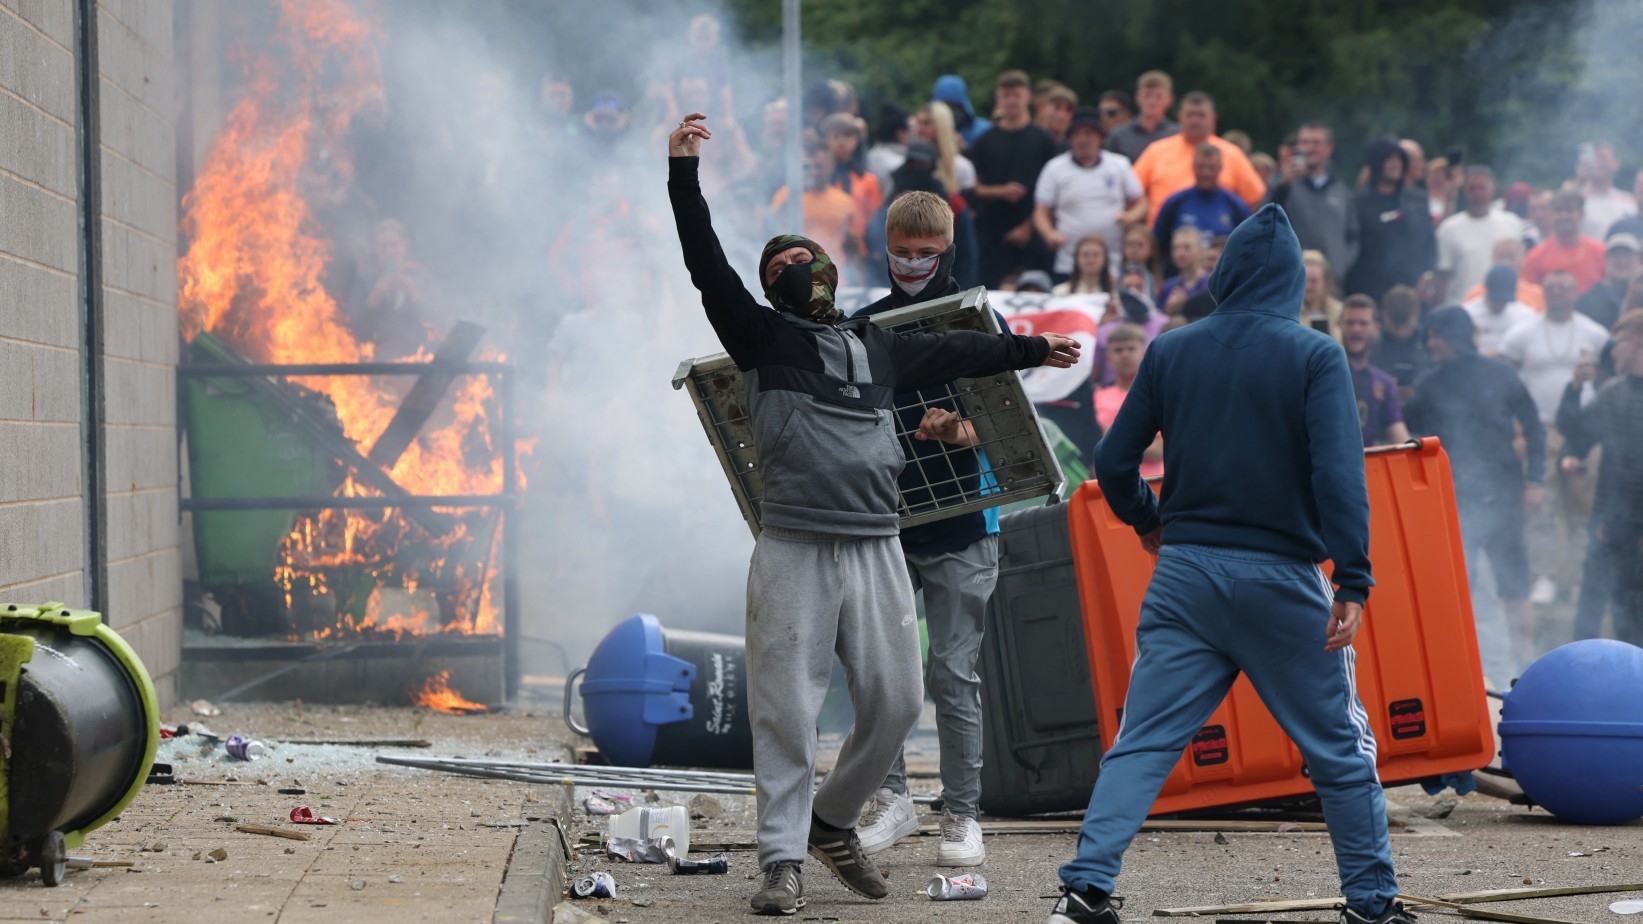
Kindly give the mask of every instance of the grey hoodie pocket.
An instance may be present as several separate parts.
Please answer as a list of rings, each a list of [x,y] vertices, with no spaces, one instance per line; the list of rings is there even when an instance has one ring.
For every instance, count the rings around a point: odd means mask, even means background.
[[[804,397],[788,417],[764,466],[767,498],[784,504],[863,513],[888,513],[896,508],[896,479],[905,463],[890,411],[845,407]]]

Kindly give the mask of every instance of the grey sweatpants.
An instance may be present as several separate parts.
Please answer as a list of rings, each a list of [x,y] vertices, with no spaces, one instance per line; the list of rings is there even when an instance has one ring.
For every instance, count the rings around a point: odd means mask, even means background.
[[[805,859],[812,812],[830,826],[853,827],[867,798],[879,787],[922,710],[919,641],[914,602],[898,536],[848,539],[766,526],[755,545],[748,578],[746,643],[758,817],[759,862],[762,867],[777,861]],[[843,742],[835,768],[812,797],[816,746],[816,723],[827,691],[835,652],[843,665],[857,721]]]
[[[978,817],[981,791],[982,735],[981,681],[975,670],[983,637],[985,613],[997,581],[998,536],[990,535],[957,552],[928,555],[906,554],[906,564],[916,589],[923,589],[929,641],[926,687],[935,705],[943,799],[947,811],[959,816]],[[907,794],[905,760],[900,751],[884,785],[897,793]]]

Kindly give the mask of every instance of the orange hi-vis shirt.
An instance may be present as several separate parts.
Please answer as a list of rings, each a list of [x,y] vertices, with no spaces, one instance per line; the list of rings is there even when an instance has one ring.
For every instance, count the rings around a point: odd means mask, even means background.
[[[1149,201],[1148,227],[1153,226],[1166,199],[1175,193],[1195,185],[1192,163],[1196,145],[1178,134],[1155,141],[1148,145],[1133,167]],[[1223,163],[1218,184],[1234,193],[1253,209],[1259,206],[1266,193],[1266,186],[1241,149],[1216,135],[1212,135],[1206,140],[1222,151]]]
[[[1582,235],[1573,246],[1564,247],[1555,237],[1547,238],[1529,251],[1524,260],[1521,277],[1535,283],[1543,284],[1545,277],[1553,271],[1562,270],[1569,272],[1575,280],[1582,295],[1605,276],[1606,251],[1604,244],[1592,238]]]
[[[836,185],[831,185],[819,191],[806,190],[801,197],[804,235],[819,244],[836,266],[844,266],[852,256],[846,252],[845,242],[854,228],[859,208],[855,199]],[[778,212],[787,201],[788,189],[784,185],[775,193],[770,208]]]

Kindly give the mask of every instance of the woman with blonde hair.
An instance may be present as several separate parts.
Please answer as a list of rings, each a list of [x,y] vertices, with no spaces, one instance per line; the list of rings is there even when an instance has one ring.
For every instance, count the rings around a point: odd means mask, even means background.
[[[957,248],[953,272],[960,285],[967,287],[976,284],[978,270],[973,214],[964,196],[976,189],[977,175],[973,163],[960,152],[960,143],[952,111],[946,103],[934,100],[920,108],[914,119],[914,137],[929,144],[936,150],[934,173],[946,188],[949,202],[955,213],[955,231]]]
[[[1341,340],[1340,325],[1342,302],[1333,295],[1335,284],[1331,266],[1326,256],[1320,250],[1304,250],[1302,256],[1306,277],[1301,318],[1301,322],[1327,333],[1337,341]]]

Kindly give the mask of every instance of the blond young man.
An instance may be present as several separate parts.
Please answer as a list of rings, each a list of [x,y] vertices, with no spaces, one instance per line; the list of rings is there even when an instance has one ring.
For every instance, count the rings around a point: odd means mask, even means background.
[[[923,590],[929,641],[925,686],[936,708],[945,807],[937,866],[979,866],[986,858],[978,823],[982,742],[980,680],[975,670],[982,638],[985,609],[996,582],[998,553],[996,512],[968,514],[910,528],[901,533],[902,552],[915,590]],[[910,192],[896,199],[887,210],[886,228],[891,294],[856,313],[858,318],[956,294],[960,286],[952,279],[954,215],[944,198],[927,192]],[[978,490],[981,478],[976,452],[951,450],[950,446],[973,446],[977,440],[969,423],[961,420],[950,382],[895,396],[903,431],[917,431],[915,439],[902,441],[907,460],[899,485],[905,496],[947,498]],[[858,829],[864,852],[877,854],[918,829],[916,813],[907,789],[904,757],[899,754],[889,774],[865,806]]]

